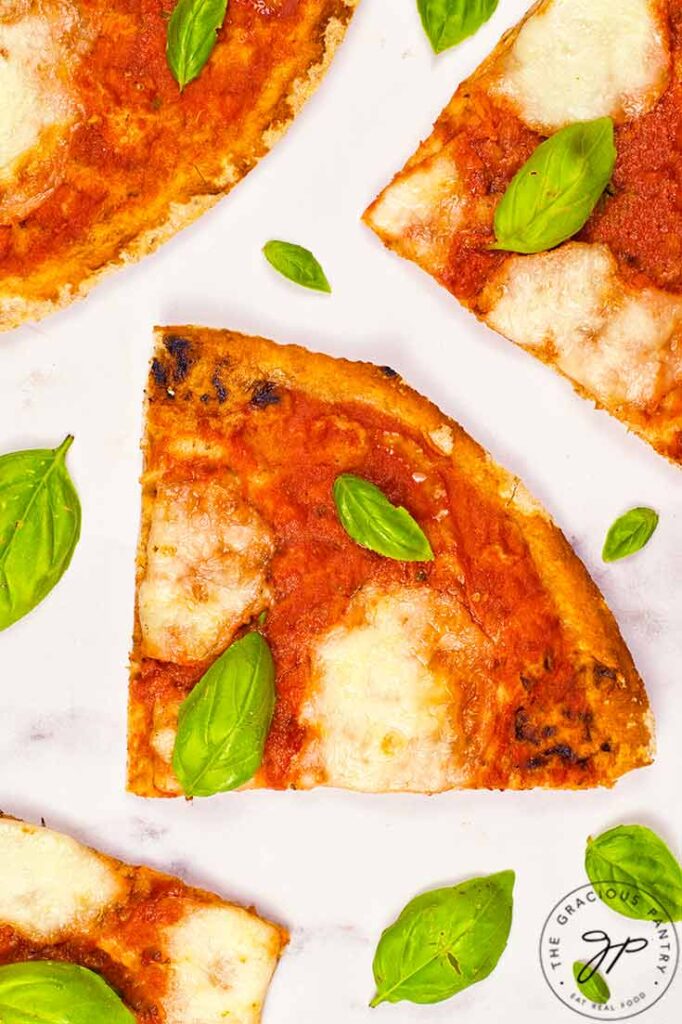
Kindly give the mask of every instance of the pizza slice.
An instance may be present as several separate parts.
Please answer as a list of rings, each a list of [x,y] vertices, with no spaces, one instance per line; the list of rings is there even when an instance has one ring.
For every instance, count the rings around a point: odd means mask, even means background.
[[[288,938],[286,931],[249,911],[147,867],[133,867],[93,850],[60,833],[0,815],[0,1003],[15,1009],[17,1020],[105,1020],[118,1024],[223,1024],[226,1019],[245,1024],[257,1024],[273,972]],[[60,997],[69,1005],[81,1005],[80,1017],[61,1012]],[[43,998],[47,999],[48,1012],[42,1017]]]
[[[318,784],[372,792],[433,792],[456,788],[586,787],[612,784],[621,774],[651,761],[652,725],[646,693],[609,610],[570,545],[518,479],[499,468],[469,436],[387,367],[351,362],[224,331],[193,327],[158,328],[147,397],[141,527],[129,711],[129,789],[143,796],[205,795],[240,786],[311,788]]]
[[[682,93],[678,74],[682,47],[682,2],[671,0],[539,0],[519,26],[508,33],[480,68],[460,85],[429,136],[365,214],[366,221],[389,247],[423,267],[487,324],[567,376],[581,393],[612,413],[672,461],[682,463],[682,222],[681,181]],[[570,126],[602,119],[613,119],[617,159],[611,181],[582,228],[550,251],[516,252],[494,250],[496,213],[509,186],[542,141]],[[574,187],[569,200],[554,203],[555,226],[581,198]],[[557,184],[550,174],[544,181],[548,194]]]
[[[1,0],[0,19],[0,331],[43,316],[85,294],[107,272],[140,259],[198,217],[227,193],[280,138],[326,71],[358,0],[232,0],[215,5],[189,0]]]

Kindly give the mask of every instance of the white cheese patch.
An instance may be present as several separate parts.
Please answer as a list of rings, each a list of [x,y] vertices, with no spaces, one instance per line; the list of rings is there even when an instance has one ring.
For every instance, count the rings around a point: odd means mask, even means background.
[[[253,508],[240,497],[236,482],[226,474],[225,479],[174,484],[160,484],[154,499],[147,549],[146,571],[139,588],[138,604],[145,655],[181,664],[193,663],[218,653],[229,643],[238,627],[267,605],[268,597],[265,574],[274,545],[269,529]]]
[[[609,115],[618,120],[638,116],[652,108],[666,86],[669,67],[668,45],[657,0],[548,0],[523,26],[511,48],[504,55],[491,88],[512,100],[526,124],[548,134],[570,123]]]
[[[54,941],[87,929],[113,902],[126,896],[124,883],[119,875],[109,867],[105,860],[67,836],[11,819],[0,819],[0,922],[9,924],[34,941]]]
[[[413,259],[427,258],[435,271],[446,262],[451,237],[461,224],[467,199],[453,156],[446,150],[398,176],[366,213],[367,223],[387,241],[399,241],[402,254]]]
[[[191,907],[181,920],[165,930],[165,953],[169,960],[168,990],[162,1001],[165,1024],[256,1024],[260,1021],[263,1002],[278,958],[280,943],[279,934],[273,926],[241,908],[224,905]]]
[[[65,56],[62,50],[63,19],[69,20],[73,13],[65,4],[51,11],[46,4],[45,12],[36,4],[27,10],[14,10],[15,5],[0,10],[0,142],[0,180],[9,172],[17,159],[37,144],[44,130],[56,125],[68,125],[75,113],[73,100],[60,69],[64,65]]]
[[[536,349],[573,380],[606,405],[630,404],[644,408],[682,379],[682,300],[658,290],[631,292],[620,279],[615,261],[606,246],[572,243],[553,251],[529,257],[510,257],[484,291],[481,302],[487,323],[500,333],[532,351]]]
[[[461,741],[459,695],[454,674],[436,657],[450,651],[456,659],[470,662],[472,647],[475,655],[483,638],[456,603],[447,601],[425,587],[395,588],[383,591],[369,586],[355,595],[341,624],[326,634],[313,651],[312,693],[300,716],[316,736],[302,760],[309,773],[304,784],[319,770],[328,785],[365,791],[437,791],[462,783],[463,771],[458,745]]]

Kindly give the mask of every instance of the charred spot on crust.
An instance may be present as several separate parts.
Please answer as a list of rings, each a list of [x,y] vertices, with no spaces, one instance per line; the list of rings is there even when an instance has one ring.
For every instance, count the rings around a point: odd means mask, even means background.
[[[211,379],[211,383],[215,391],[217,400],[219,404],[223,404],[227,399],[228,395],[228,391],[223,381],[221,374],[221,367],[217,366],[215,369]]]
[[[520,681],[522,685],[526,691],[530,691],[536,684],[536,680],[529,675],[521,674],[520,677]]]
[[[546,739],[553,737],[556,733],[556,727],[552,726],[545,726],[542,730],[542,737]]]
[[[281,399],[277,391],[277,386],[273,381],[257,381],[253,386],[250,404],[256,408],[261,409],[279,403]]]
[[[173,374],[173,379],[175,383],[181,383],[186,377],[192,364],[192,360],[190,356],[190,342],[182,337],[174,335],[169,335],[164,338],[164,346],[174,361]]]
[[[514,723],[514,731],[516,740],[526,742],[536,745],[540,742],[537,731],[531,724],[530,720],[525,708],[520,707],[516,709]]]
[[[395,378],[399,376],[398,372],[391,367],[386,365],[378,367],[384,376],[390,379]]]
[[[554,658],[552,652],[547,652],[544,657],[543,664],[544,668],[546,672],[552,672],[554,668]]]
[[[560,759],[574,764],[578,759],[573,749],[567,744],[558,744],[543,751],[543,755],[547,758],[555,756],[560,758]]]
[[[200,400],[203,404],[207,404],[210,400],[210,396],[208,393],[204,393],[200,396]]]
[[[526,763],[527,768],[532,769],[542,767],[545,763],[545,759],[542,755],[530,757]]]
[[[162,387],[167,387],[168,381],[168,375],[165,367],[157,358],[153,358],[151,365],[151,373],[156,384]]]
[[[601,744],[600,750],[603,752],[608,753],[612,752],[612,748],[610,742],[606,741]]]
[[[618,677],[616,670],[597,661],[594,662],[593,669],[594,678],[597,685],[604,679],[608,679],[615,682]]]

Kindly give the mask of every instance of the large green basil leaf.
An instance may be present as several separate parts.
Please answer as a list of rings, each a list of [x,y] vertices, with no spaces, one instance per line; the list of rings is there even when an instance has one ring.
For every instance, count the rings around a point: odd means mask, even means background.
[[[613,562],[637,553],[649,542],[659,523],[659,516],[653,509],[645,507],[638,507],[630,510],[618,518],[609,529],[602,552],[602,557],[605,562]]]
[[[595,1004],[602,1005],[608,1002],[610,998],[610,988],[598,970],[587,968],[584,962],[576,961],[573,966],[573,972],[577,987],[583,996]]]
[[[99,975],[88,969],[68,962],[30,961],[0,966],[0,1021],[4,1024],[135,1024],[136,1018],[126,1007],[119,997]]]
[[[585,224],[611,178],[616,158],[613,121],[607,117],[592,121],[573,124],[561,130],[540,145],[512,180],[496,210],[494,221],[496,241],[492,248],[528,254],[549,250],[575,235]]]
[[[472,879],[454,887],[434,890],[417,897],[408,904],[394,923],[382,934],[374,959],[373,968],[377,991],[371,1005],[406,1000],[416,1003],[435,1003],[446,999],[487,977],[493,970],[506,946],[512,922],[514,872],[506,871],[493,875]]]
[[[593,839],[588,839],[585,860],[586,870],[598,896],[611,908],[627,917],[639,920],[649,920],[659,907],[673,920],[682,920],[682,868],[664,842],[652,830],[640,825],[620,825]],[[647,899],[639,898],[633,891],[629,900],[609,900],[604,889],[605,882],[646,893]]]
[[[272,267],[289,280],[305,288],[331,294],[331,287],[322,267],[311,251],[297,244],[279,240],[270,240],[263,248],[263,254]]]
[[[167,34],[167,59],[169,67],[181,90],[199,75],[207,61],[216,43],[217,33],[224,21],[228,0],[178,0],[168,23]]]
[[[181,706],[173,757],[173,768],[186,796],[206,796],[237,788],[252,778],[260,766],[275,704],[274,665],[268,644],[258,632],[251,632],[231,645],[207,671]]]
[[[484,23],[488,21],[497,8],[499,0],[417,0],[418,9],[423,26],[435,53],[440,53],[474,34]]]
[[[5,629],[29,612],[42,601],[58,582],[68,567],[80,535],[81,509],[77,493],[66,468],[65,456],[74,439],[69,435],[59,448],[21,451],[0,457],[0,630]]]
[[[350,474],[342,474],[336,478],[333,488],[333,495],[340,520],[347,533],[360,545],[386,557],[404,561],[432,561],[434,555],[426,535],[406,509],[393,505],[378,487],[363,478]]]

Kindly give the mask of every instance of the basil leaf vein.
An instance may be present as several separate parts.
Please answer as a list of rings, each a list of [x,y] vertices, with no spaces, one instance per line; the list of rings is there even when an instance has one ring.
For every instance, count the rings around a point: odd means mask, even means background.
[[[530,158],[513,178],[495,211],[494,224],[496,241],[491,248],[527,254],[537,253],[551,249],[572,237],[585,225],[612,176],[616,158],[613,121],[607,117],[592,121],[575,123],[561,130],[538,146]]]
[[[378,991],[370,1005],[377,1006],[383,1002],[409,1001],[422,1004],[439,1002],[482,980],[492,972],[506,946],[511,926],[513,902],[514,872],[506,871],[497,874],[470,880],[451,888],[437,889],[419,896],[409,902],[397,919],[381,936],[374,959],[373,970]]]
[[[24,616],[43,600],[59,581],[68,567],[80,535],[81,523],[81,509],[78,496],[65,464],[65,457],[74,437],[68,436],[58,448],[21,451],[0,456],[0,630],[5,629]]]
[[[272,267],[289,280],[306,288],[331,294],[331,287],[322,267],[311,251],[299,245],[281,240],[270,240],[263,248],[263,254]]]
[[[652,509],[647,507],[636,507],[623,514],[612,525],[607,534],[602,553],[603,561],[610,562],[617,561],[630,556],[641,550],[649,542],[659,523],[659,514]]]
[[[577,987],[583,996],[592,1002],[601,1005],[607,1003],[611,995],[609,987],[606,981],[598,970],[587,969],[589,976],[583,980],[583,975],[587,965],[581,961],[576,961],[573,965],[573,972]]]
[[[67,962],[41,961],[29,961],[0,966],[0,1020],[5,1024],[135,1024],[135,1017],[112,988],[96,973],[86,968]]]
[[[491,17],[498,7],[499,0],[417,0],[417,6],[423,27],[435,53],[440,53],[457,44],[475,33]]]
[[[168,23],[166,52],[168,65],[182,92],[188,83],[197,78],[209,58],[217,40],[217,33],[224,21],[228,0],[178,0]]]
[[[624,916],[639,920],[651,920],[651,913],[660,909],[674,921],[682,920],[682,868],[664,842],[652,830],[640,825],[620,825],[593,839],[588,839],[585,857],[585,868],[598,896],[610,907]],[[600,883],[611,883],[637,889],[651,898],[647,901],[635,900],[606,900],[598,888]]]
[[[253,631],[232,644],[205,673],[181,706],[172,763],[175,774],[187,796],[207,796],[239,787],[252,778],[262,763],[263,753],[275,706],[274,665],[269,646],[261,634]]]
[[[347,473],[337,477],[333,486],[333,496],[341,524],[349,535],[356,543],[385,557],[403,561],[430,561],[434,559],[432,548],[424,532],[405,508],[393,505],[379,488],[366,479]]]

